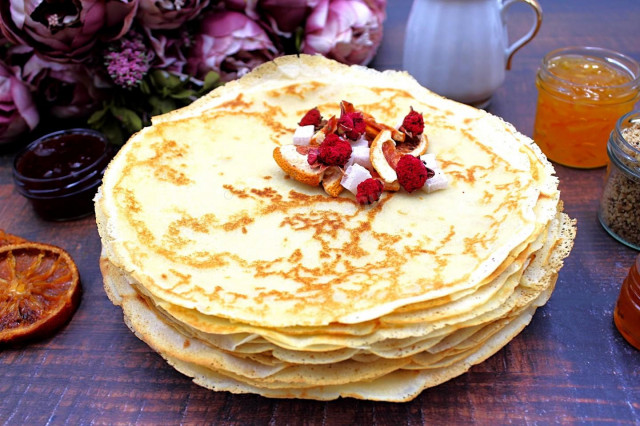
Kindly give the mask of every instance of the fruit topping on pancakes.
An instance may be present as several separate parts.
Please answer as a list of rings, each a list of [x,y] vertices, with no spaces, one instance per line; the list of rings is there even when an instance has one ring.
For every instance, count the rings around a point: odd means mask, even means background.
[[[426,154],[428,141],[424,131],[424,120],[422,114],[412,109],[403,119],[401,125],[397,128],[376,121],[373,116],[357,109],[350,102],[342,101],[340,105],[340,118],[333,116],[325,120],[318,107],[311,108],[301,119],[293,136],[293,144],[275,148],[273,155],[276,162],[285,172],[299,182],[314,186],[322,185],[328,194],[336,198],[344,188],[353,193],[358,204],[369,204],[378,201],[383,191],[398,191],[403,188],[410,193],[420,189],[429,192],[446,188],[448,181],[432,154]]]

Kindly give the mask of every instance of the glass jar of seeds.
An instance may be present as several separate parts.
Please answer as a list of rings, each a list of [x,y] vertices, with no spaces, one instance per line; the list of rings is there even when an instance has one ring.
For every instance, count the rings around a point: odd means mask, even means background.
[[[640,251],[640,111],[634,111],[621,117],[618,121],[608,140],[607,151],[609,158],[605,183],[598,213],[599,219],[604,228],[617,240],[635,249]]]

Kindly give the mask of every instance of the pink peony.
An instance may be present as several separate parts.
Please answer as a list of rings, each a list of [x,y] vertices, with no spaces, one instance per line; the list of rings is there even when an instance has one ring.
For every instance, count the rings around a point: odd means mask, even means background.
[[[251,18],[255,20],[260,19],[257,10],[257,5],[259,0],[222,0],[225,9],[229,10],[242,12]]]
[[[298,28],[304,27],[305,21],[312,11],[320,2],[320,0],[224,0],[225,7],[230,10],[240,11],[256,21],[262,20],[270,26],[274,33],[287,37],[291,36]]]
[[[296,29],[304,26],[306,20],[313,10],[320,2],[320,0],[263,0],[259,2],[259,8],[262,13],[270,23],[273,30],[278,34],[288,36],[294,33]]]
[[[104,33],[102,37],[107,40],[115,40],[125,35],[129,30],[136,16],[139,4],[139,0],[107,0],[105,4],[106,12]]]
[[[202,10],[209,5],[209,0],[139,0],[139,7],[137,19],[143,27],[150,29],[175,29],[180,27],[188,21],[197,17]]]
[[[302,51],[309,54],[320,54],[347,64],[355,64],[366,65],[372,60],[382,39],[383,29],[384,9],[380,10],[377,5],[382,4],[381,0],[375,3],[371,2],[371,6],[363,0],[321,0],[319,4],[308,18],[305,29],[305,37],[303,42]]]
[[[7,38],[14,43],[32,46],[41,56],[60,61],[80,61],[86,58],[100,37],[113,38],[120,36],[128,30],[137,6],[137,0],[3,0],[0,4],[0,28]],[[112,29],[107,25],[113,25]]]
[[[11,142],[24,133],[35,128],[39,121],[39,115],[27,85],[21,81],[14,71],[2,62],[0,62],[0,144]]]
[[[186,54],[191,46],[189,34],[185,31],[179,33],[178,37],[169,37],[165,34],[159,31],[154,31],[147,28],[145,31],[149,46],[153,52],[154,57],[151,65],[153,69],[165,70],[174,73],[181,74],[185,74],[185,68],[187,63]]]
[[[41,58],[37,55],[33,55],[25,64],[23,68],[24,80],[30,84],[38,95],[38,101],[53,117],[65,119],[70,118],[81,118],[86,117],[101,107],[103,101],[109,93],[110,84],[105,77],[96,69],[91,69],[83,64],[69,63],[61,63]]]
[[[213,13],[205,18],[202,23],[200,32],[196,37],[188,62],[188,72],[198,78],[202,78],[210,71],[215,71],[219,73],[222,81],[230,81],[245,74],[257,66],[274,58],[278,52],[264,30],[255,22],[242,13],[230,11],[219,11]]]

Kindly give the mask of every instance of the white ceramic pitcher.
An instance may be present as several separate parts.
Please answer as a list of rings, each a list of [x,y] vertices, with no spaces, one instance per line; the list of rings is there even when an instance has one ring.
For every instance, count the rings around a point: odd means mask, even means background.
[[[422,85],[443,96],[482,108],[488,105],[492,95],[505,79],[505,70],[510,68],[511,60],[515,52],[531,40],[536,34],[542,22],[542,10],[537,0],[414,0],[407,25],[403,58],[404,69],[414,76]],[[508,9],[519,1],[531,7],[535,13],[533,22],[526,35],[509,45],[506,22]]]

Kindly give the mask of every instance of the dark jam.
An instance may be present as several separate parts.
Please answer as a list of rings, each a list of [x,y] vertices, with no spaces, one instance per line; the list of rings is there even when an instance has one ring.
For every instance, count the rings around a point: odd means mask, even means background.
[[[30,200],[35,211],[42,217],[49,220],[69,220],[85,216],[93,212],[93,198],[100,184],[105,169],[113,155],[113,150],[103,134],[88,129],[71,129],[46,135],[27,146],[16,158],[14,164],[14,180],[17,191]]]
[[[640,256],[638,256],[635,262],[630,269],[628,275],[622,285],[619,297],[614,312],[614,321],[616,326],[625,339],[635,348],[640,349]]]
[[[16,164],[16,170],[27,178],[46,179],[59,178],[79,172],[91,165],[103,154],[105,149],[104,142],[97,138],[86,134],[64,134],[53,138],[44,140],[25,153]]]

